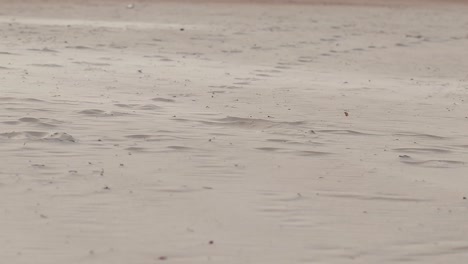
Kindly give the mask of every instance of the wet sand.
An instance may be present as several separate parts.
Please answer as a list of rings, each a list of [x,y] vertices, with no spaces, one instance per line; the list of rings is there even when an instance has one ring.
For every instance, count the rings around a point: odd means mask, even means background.
[[[0,234],[0,263],[42,264],[81,263],[256,263],[463,263],[468,261],[468,177],[468,6],[454,3],[364,5],[360,1],[349,4],[312,4],[294,5],[230,2],[224,4],[138,1],[129,9],[123,0],[81,4],[76,1],[0,1],[0,6]]]

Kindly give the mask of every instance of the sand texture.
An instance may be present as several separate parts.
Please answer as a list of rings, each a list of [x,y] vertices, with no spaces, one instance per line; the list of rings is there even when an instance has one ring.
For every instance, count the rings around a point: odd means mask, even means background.
[[[202,2],[139,1],[129,8],[126,1],[12,1],[0,0],[0,264],[144,264],[161,263],[286,264],[303,263],[326,264],[351,263],[468,263],[468,191],[468,6],[455,3],[396,5],[332,4],[285,5],[280,3]]]

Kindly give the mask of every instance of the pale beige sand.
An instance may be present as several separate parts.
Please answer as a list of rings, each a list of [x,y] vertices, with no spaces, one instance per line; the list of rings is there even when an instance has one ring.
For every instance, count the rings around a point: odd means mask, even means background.
[[[4,0],[0,2],[0,255],[0,263],[28,264],[111,263],[256,263],[468,263],[468,246],[468,188],[468,7],[461,5],[374,6],[352,5],[294,5],[196,4],[138,2],[131,10],[124,1],[78,4],[68,1],[46,3]]]

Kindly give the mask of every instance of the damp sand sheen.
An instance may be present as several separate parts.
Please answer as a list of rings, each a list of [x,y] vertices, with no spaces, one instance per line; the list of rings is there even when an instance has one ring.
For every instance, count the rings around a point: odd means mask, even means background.
[[[0,263],[22,264],[233,263],[271,264],[298,263],[464,263],[468,261],[468,74],[468,6],[462,1],[418,1],[386,3],[382,1],[300,1],[294,4],[278,1],[114,1],[0,0]]]

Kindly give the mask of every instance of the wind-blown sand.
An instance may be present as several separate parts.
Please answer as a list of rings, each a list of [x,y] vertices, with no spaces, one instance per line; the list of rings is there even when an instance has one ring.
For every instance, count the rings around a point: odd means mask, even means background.
[[[299,5],[227,3],[136,2],[131,10],[124,1],[85,1],[1,1],[0,11],[0,262],[18,264],[127,263],[266,263],[467,263],[468,255],[468,165],[468,6],[455,4],[386,4],[366,5],[303,4]]]

